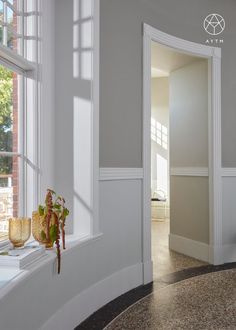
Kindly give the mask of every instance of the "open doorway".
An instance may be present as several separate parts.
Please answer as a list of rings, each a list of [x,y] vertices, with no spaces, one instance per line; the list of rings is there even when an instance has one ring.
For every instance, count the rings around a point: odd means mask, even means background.
[[[209,222],[208,177],[201,177],[196,175],[196,168],[208,168],[208,61],[204,58],[184,54],[156,42],[152,42],[151,49],[151,169],[151,206],[152,228],[152,249],[153,271],[154,279],[169,273],[205,264],[207,257],[198,255],[197,251],[189,251],[186,242],[195,242],[208,243],[209,237]],[[197,209],[201,204],[201,210]]]
[[[223,263],[222,231],[222,192],[221,169],[221,48],[207,46],[175,37],[160,31],[144,23],[143,50],[143,228],[142,232],[143,270],[143,284],[148,283],[153,280],[153,271],[151,230],[152,226],[151,211],[151,140],[150,136],[151,128],[151,56],[152,41],[183,54],[206,59],[208,70],[207,79],[207,87],[196,79],[198,75],[198,69],[191,76],[192,81],[189,85],[187,79],[182,79],[186,83],[185,88],[179,88],[183,84],[177,84],[174,93],[178,95],[183,90],[186,96],[178,98],[183,101],[190,101],[189,110],[194,110],[195,116],[190,115],[191,111],[184,111],[191,120],[191,125],[186,125],[181,116],[172,116],[179,114],[175,109],[170,116],[170,201],[170,242],[172,249],[190,256],[216,265]],[[207,92],[207,109],[204,113],[206,120],[200,120],[198,110],[202,107],[195,107],[196,86]],[[184,165],[183,161],[179,167],[178,162],[182,160],[182,151],[187,155],[185,159],[191,162]],[[182,136],[182,140],[177,149],[175,143],[175,134]],[[192,141],[196,142],[201,141],[203,136],[205,142],[201,144],[199,149],[192,145]],[[199,153],[207,149],[207,159],[199,157]],[[207,222],[201,214],[202,210],[206,216],[206,204],[208,213]],[[203,127],[206,123],[207,131],[202,135]],[[183,103],[178,109],[186,109]],[[173,159],[172,150],[177,151]],[[189,86],[193,86],[192,90],[188,93]],[[171,96],[173,91],[171,86],[169,95]],[[178,221],[172,221],[174,215]],[[187,127],[185,134],[181,133]],[[171,194],[173,188],[175,195]],[[175,164],[171,163],[175,159]],[[189,235],[191,229],[191,238]]]

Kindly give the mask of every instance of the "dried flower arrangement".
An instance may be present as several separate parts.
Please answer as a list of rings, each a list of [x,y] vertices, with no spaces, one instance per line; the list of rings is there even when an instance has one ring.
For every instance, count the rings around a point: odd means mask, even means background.
[[[45,205],[39,205],[38,209],[39,215],[44,217],[45,225],[46,230],[41,230],[41,236],[42,240],[47,242],[48,244],[53,246],[55,242],[57,253],[58,266],[57,270],[59,275],[61,268],[61,252],[60,241],[62,238],[62,246],[65,250],[65,223],[66,219],[69,214],[69,210],[65,206],[65,199],[61,196],[57,196],[55,192],[51,189],[47,189],[47,192],[45,200]]]

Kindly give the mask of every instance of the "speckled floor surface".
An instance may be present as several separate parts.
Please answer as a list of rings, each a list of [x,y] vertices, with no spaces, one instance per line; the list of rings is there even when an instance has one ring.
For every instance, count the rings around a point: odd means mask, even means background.
[[[109,330],[168,330],[189,329],[204,330],[221,330],[225,329],[230,330],[236,329],[236,269],[231,269],[202,275],[188,279],[155,291],[131,306],[114,320],[104,329]]]
[[[206,263],[184,255],[169,250],[168,242],[169,238],[168,239],[169,233],[169,220],[167,219],[164,221],[152,221],[152,248],[153,270],[153,277],[154,281],[159,278],[167,274],[175,272],[194,267],[198,267],[206,264]]]

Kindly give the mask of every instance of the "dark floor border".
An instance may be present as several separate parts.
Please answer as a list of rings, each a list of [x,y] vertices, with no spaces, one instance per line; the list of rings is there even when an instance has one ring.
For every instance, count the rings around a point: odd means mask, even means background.
[[[191,268],[180,271],[166,275],[145,286],[141,286],[126,293],[115,299],[101,308],[97,311],[75,328],[75,330],[101,330],[107,325],[115,318],[126,309],[133,304],[142,298],[153,292],[154,289],[163,288],[171,284],[173,284],[189,278],[209,273],[225,270],[236,268],[236,262],[222,265],[217,266],[209,265]]]

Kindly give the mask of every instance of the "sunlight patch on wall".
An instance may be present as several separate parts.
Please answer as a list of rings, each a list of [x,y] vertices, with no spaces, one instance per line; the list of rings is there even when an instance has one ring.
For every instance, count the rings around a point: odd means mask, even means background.
[[[166,150],[168,149],[168,132],[167,127],[163,125],[159,122],[153,118],[151,118],[151,139]]]

